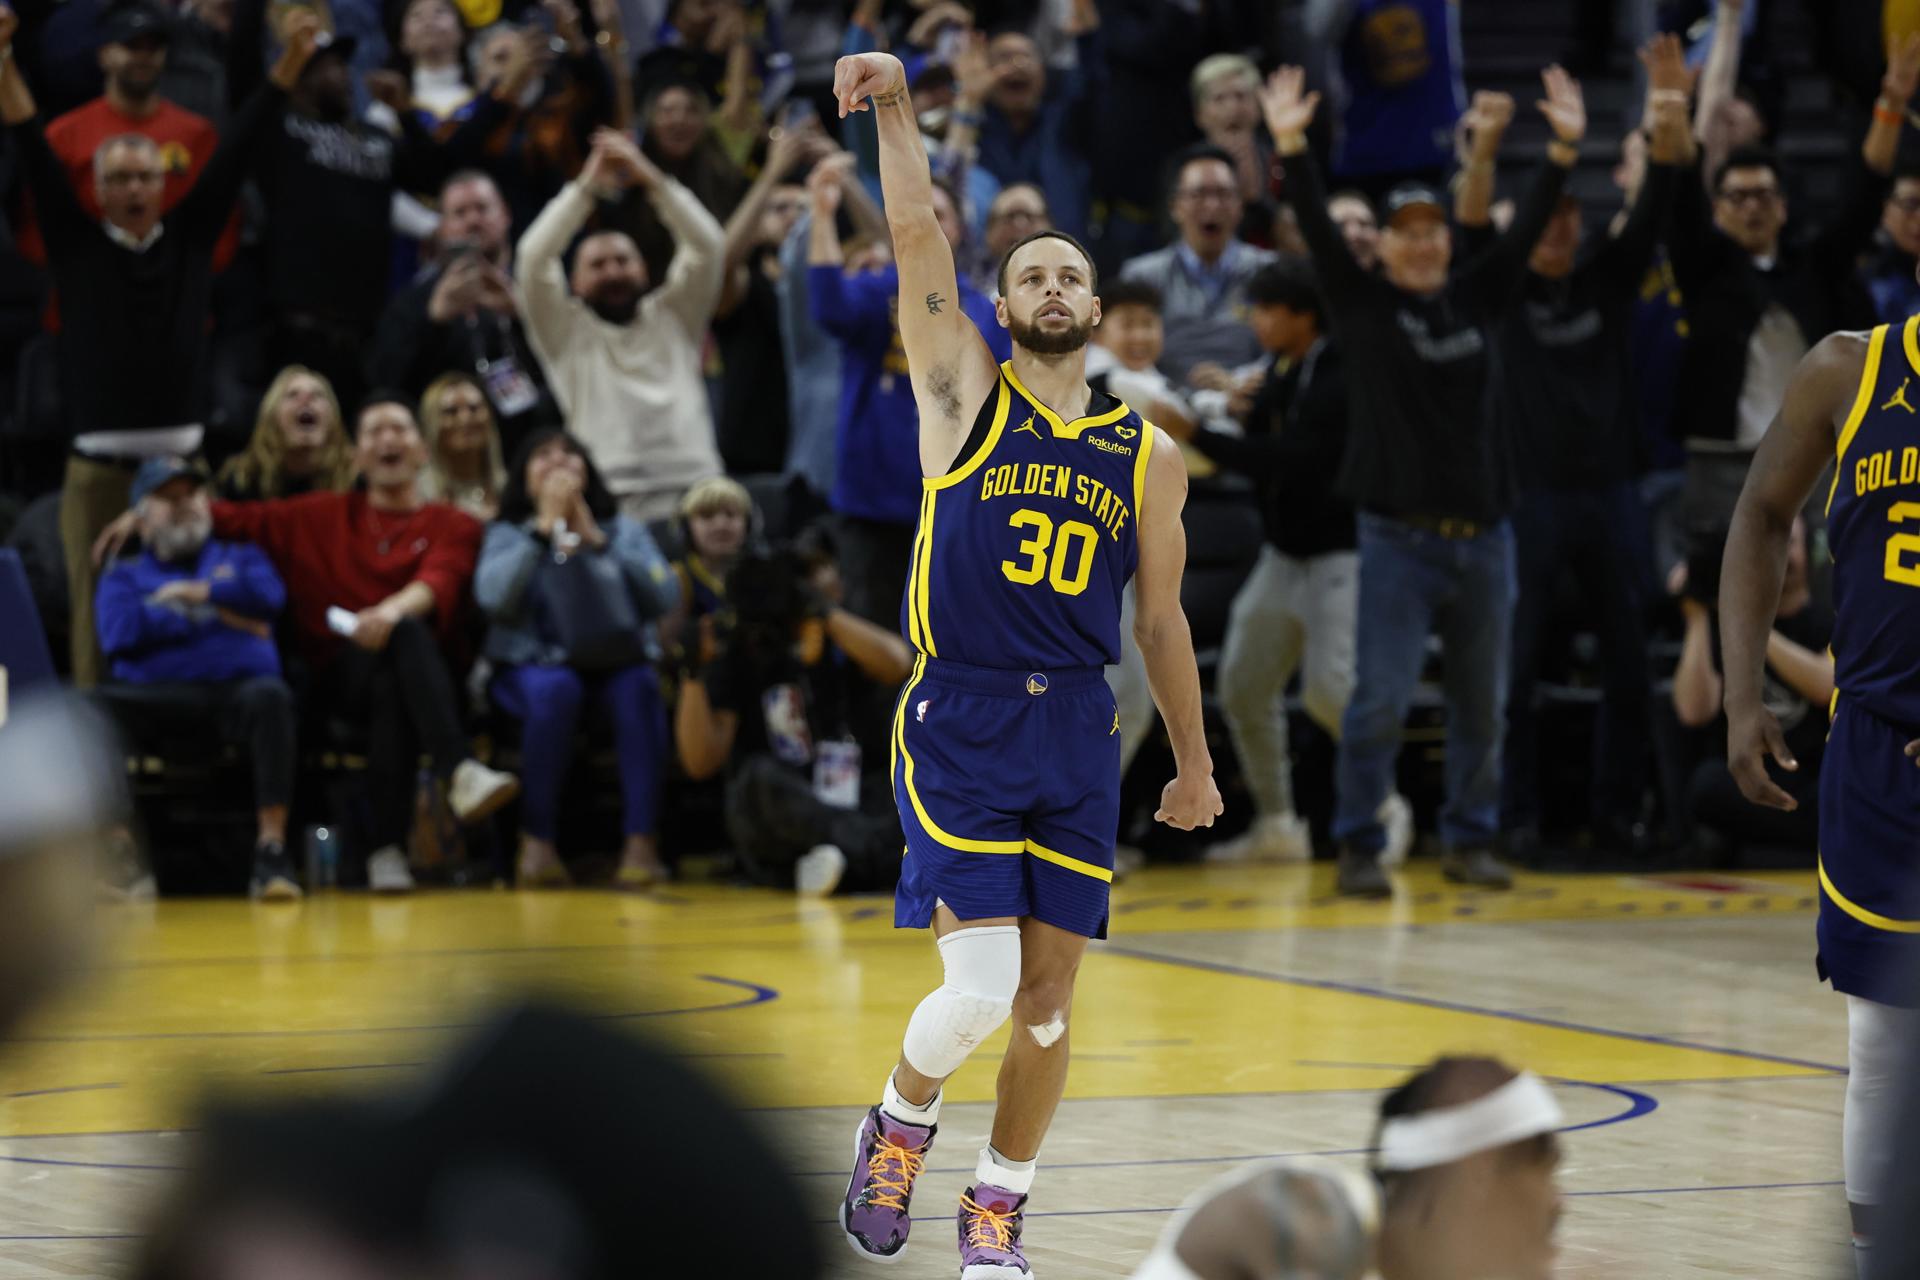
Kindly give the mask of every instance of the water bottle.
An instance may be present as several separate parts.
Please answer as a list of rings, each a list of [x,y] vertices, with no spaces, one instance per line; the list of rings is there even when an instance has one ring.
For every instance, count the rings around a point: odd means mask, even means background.
[[[334,889],[338,882],[339,836],[335,829],[321,824],[306,827],[304,835],[305,881],[309,892]]]

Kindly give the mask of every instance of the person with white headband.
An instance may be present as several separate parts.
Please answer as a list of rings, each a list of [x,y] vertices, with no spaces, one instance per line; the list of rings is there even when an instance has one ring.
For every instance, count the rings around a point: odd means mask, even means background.
[[[1372,1178],[1322,1158],[1264,1160],[1209,1183],[1186,1202],[1133,1280],[1543,1280],[1551,1274],[1560,1201],[1554,1179],[1562,1114],[1548,1087],[1537,1077],[1486,1058],[1438,1058],[1383,1099]]]

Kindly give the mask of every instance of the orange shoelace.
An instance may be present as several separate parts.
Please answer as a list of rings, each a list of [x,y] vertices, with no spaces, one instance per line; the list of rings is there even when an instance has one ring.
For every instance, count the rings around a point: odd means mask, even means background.
[[[1017,1212],[1002,1212],[981,1206],[968,1195],[963,1194],[961,1198],[962,1209],[970,1215],[967,1228],[969,1246],[1007,1252],[1012,1248]]]
[[[893,1143],[883,1136],[876,1139],[875,1150],[871,1156],[867,1200],[868,1204],[902,1211],[906,1209],[904,1198],[910,1194],[914,1180],[924,1167],[924,1156],[920,1153]]]

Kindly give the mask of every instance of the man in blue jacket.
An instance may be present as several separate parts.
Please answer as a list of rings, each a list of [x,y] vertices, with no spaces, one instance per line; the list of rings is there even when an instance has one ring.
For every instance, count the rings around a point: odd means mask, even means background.
[[[168,745],[210,737],[244,750],[253,770],[257,826],[252,882],[254,896],[269,900],[297,900],[301,892],[285,847],[294,763],[294,699],[282,676],[271,624],[287,603],[284,585],[264,553],[251,544],[213,541],[206,472],[182,459],[162,456],[142,463],[130,489],[144,550],[107,570],[98,587],[95,616],[99,640],[110,664],[111,683],[101,689],[103,699],[133,741]]]
[[[922,493],[918,414],[897,321],[898,275],[891,261],[873,247],[844,256],[835,220],[838,192],[810,189],[814,200],[808,256],[809,309],[816,324],[838,343],[842,358],[835,478],[829,504],[838,516],[839,550],[848,611],[873,623],[898,627]],[[961,278],[957,305],[982,333],[997,360],[1011,356],[1010,335],[996,320],[992,301]],[[932,205],[950,244],[959,249],[966,231],[952,192],[936,182]]]

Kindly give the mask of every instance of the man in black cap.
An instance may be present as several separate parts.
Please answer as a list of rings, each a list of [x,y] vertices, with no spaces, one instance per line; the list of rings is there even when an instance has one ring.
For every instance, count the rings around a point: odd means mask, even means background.
[[[226,743],[245,751],[253,776],[257,826],[252,887],[256,897],[288,901],[301,895],[285,848],[295,760],[294,704],[273,639],[272,622],[284,610],[287,590],[268,557],[253,543],[214,541],[205,470],[181,458],[165,457],[146,460],[134,478],[131,494],[143,551],[108,568],[98,588],[95,611],[100,642],[111,665],[111,681],[100,688],[101,699],[136,745],[157,750]]]
[[[1452,235],[1437,191],[1405,184],[1388,195],[1379,245],[1382,274],[1362,270],[1327,212],[1323,180],[1305,142],[1319,94],[1305,94],[1298,68],[1278,70],[1262,93],[1265,116],[1286,170],[1287,192],[1320,275],[1336,339],[1349,354],[1351,434],[1338,485],[1357,504],[1360,569],[1355,692],[1344,713],[1337,768],[1334,835],[1341,845],[1339,889],[1347,895],[1385,898],[1393,890],[1379,859],[1388,839],[1379,814],[1392,789],[1403,724],[1424,665],[1428,632],[1436,623],[1443,639],[1447,726],[1447,799],[1439,817],[1449,879],[1494,888],[1510,887],[1512,877],[1491,852],[1499,831],[1501,750],[1516,570],[1510,515],[1516,491],[1511,457],[1485,408],[1491,331],[1517,299],[1530,250],[1555,208],[1587,124],[1579,85],[1557,67],[1545,71],[1542,110],[1553,132],[1547,158],[1507,235],[1457,272],[1452,272]],[[1511,97],[1481,93],[1472,112],[1483,129],[1512,115]]]

